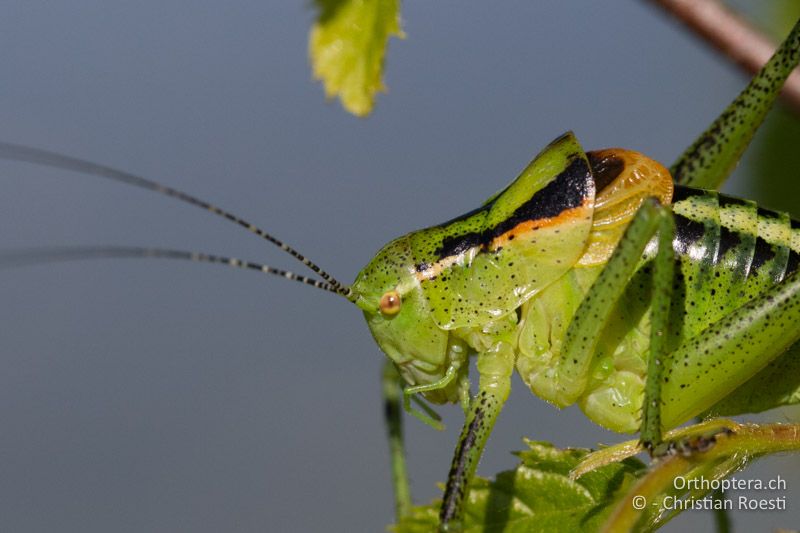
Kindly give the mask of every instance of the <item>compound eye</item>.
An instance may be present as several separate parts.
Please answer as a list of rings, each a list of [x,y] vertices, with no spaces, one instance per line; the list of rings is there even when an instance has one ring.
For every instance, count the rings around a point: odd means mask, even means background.
[[[386,315],[395,315],[400,311],[402,303],[401,297],[397,291],[392,290],[385,293],[382,296],[379,303],[380,311]]]

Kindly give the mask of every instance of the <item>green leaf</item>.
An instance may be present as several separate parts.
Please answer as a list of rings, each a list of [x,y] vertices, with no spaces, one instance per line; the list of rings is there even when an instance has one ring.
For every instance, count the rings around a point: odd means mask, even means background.
[[[800,182],[797,178],[796,148],[800,132],[800,119],[796,110],[792,110],[784,105],[777,105],[767,119],[747,158],[748,193],[759,200],[760,205],[773,209],[786,211],[796,217],[800,215],[797,199],[800,195]],[[759,12],[763,13],[764,23],[771,34],[778,36],[787,32],[792,22],[800,18],[800,4],[795,0],[780,0],[758,4]]]
[[[585,449],[558,449],[547,443],[526,440],[527,449],[517,453],[521,463],[513,470],[501,472],[494,480],[478,478],[474,481],[465,505],[463,528],[464,533],[508,533],[570,531],[613,533],[619,531],[654,531],[691,506],[690,499],[700,508],[713,509],[710,490],[714,483],[740,470],[759,457],[769,454],[800,450],[800,424],[739,424],[725,419],[714,419],[696,425],[669,431],[658,457],[648,467],[632,456],[642,451],[637,441],[625,442],[593,452]],[[415,507],[391,529],[397,533],[430,533],[438,528],[438,511],[441,500]],[[674,483],[680,476],[682,483]]]
[[[403,37],[400,19],[400,0],[315,0],[319,10],[318,19],[310,32],[309,51],[314,76],[322,81],[328,98],[338,97],[346,110],[358,116],[365,116],[372,110],[376,93],[385,90],[382,80],[382,76],[386,47],[390,36]]]
[[[558,449],[547,443],[526,440],[528,449],[517,453],[521,463],[513,470],[501,472],[493,481],[480,478],[475,480],[467,501],[464,525],[464,532],[516,532],[593,531],[599,529],[613,508],[613,504],[636,479],[636,475],[644,470],[644,464],[634,458],[606,465],[592,471],[575,480],[571,479],[569,473],[590,451],[585,449]],[[429,505],[416,507],[394,530],[398,533],[429,533],[437,528],[439,500]]]

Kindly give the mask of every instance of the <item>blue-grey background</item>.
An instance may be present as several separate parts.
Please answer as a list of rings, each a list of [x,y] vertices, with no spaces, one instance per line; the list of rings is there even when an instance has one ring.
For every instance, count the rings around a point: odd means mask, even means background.
[[[152,177],[217,203],[271,230],[348,283],[381,245],[396,235],[457,216],[509,182],[539,149],[568,128],[589,148],[625,145],[669,163],[742,87],[745,77],[653,9],[634,1],[406,2],[402,9],[408,39],[391,41],[386,80],[389,90],[368,120],[355,119],[324,99],[321,87],[312,82],[306,55],[307,30],[313,15],[306,2],[170,0],[132,2],[4,0],[0,14],[0,137],[105,163]],[[383,360],[357,310],[335,296],[251,273],[179,262],[108,260],[0,271],[0,531],[380,531],[393,516],[378,378]],[[224,253],[303,270],[274,249],[226,221],[157,195],[93,178],[21,164],[0,164],[0,247],[75,244],[157,245]],[[621,439],[589,423],[575,408],[558,412],[516,383],[480,468],[487,475],[511,466],[522,436],[585,447]],[[445,475],[462,416],[457,406],[442,408],[448,427],[441,434],[409,418],[407,440],[414,494],[419,502],[432,498]],[[768,530],[800,520],[798,457],[763,460],[746,474],[764,479],[780,474],[789,481],[789,511],[737,513],[742,530]],[[667,530],[711,527],[708,514],[694,511],[677,519]],[[740,171],[729,189],[751,196]],[[769,414],[774,421],[792,418],[784,411]]]

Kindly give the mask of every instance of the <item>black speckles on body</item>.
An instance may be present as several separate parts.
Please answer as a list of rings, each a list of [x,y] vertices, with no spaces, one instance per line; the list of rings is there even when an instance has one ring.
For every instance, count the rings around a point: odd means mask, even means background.
[[[676,235],[673,246],[680,264],[678,271],[684,276],[684,287],[681,306],[681,338],[691,338],[713,323],[783,280],[788,273],[800,268],[798,253],[792,253],[792,246],[800,249],[800,229],[790,229],[792,222],[786,214],[757,207],[754,203],[721,195],[716,192],[677,186],[673,208],[675,213]]]
[[[489,399],[485,391],[480,394],[479,402],[481,406],[475,409],[474,417],[459,440],[448,477],[448,481],[440,513],[440,522],[445,525],[454,519],[462,506],[465,498],[468,482],[467,475],[472,470],[473,462],[476,460],[471,452],[481,433],[487,431],[484,421],[486,404]]]
[[[731,392],[752,378],[770,361],[784,353],[790,346],[796,343],[800,334],[800,278],[793,276],[784,282],[769,287],[746,304],[730,312],[722,319],[708,327],[702,334],[686,342],[674,352],[673,358],[690,363],[686,365],[673,365],[670,372],[671,382],[664,381],[663,397],[672,413],[681,412],[688,398],[699,408],[707,409],[711,403],[720,399],[719,393],[726,388]],[[711,374],[703,373],[706,367],[713,369]],[[685,416],[694,416],[695,412],[685,412]],[[686,418],[676,415],[681,421]]]
[[[461,254],[470,249],[480,247],[483,252],[494,239],[512,230],[521,223],[555,217],[566,210],[580,206],[592,191],[587,185],[587,176],[590,171],[585,159],[575,155],[565,170],[520,206],[506,219],[492,227],[459,235],[448,236],[443,239],[440,247],[434,250],[438,260]],[[488,209],[488,205],[476,210],[479,212]],[[460,216],[457,220],[463,220]]]
[[[737,216],[738,228],[720,222],[718,257],[722,259],[727,257],[725,268],[739,272],[746,278],[759,275],[759,271],[767,264],[777,259],[781,263],[770,274],[773,284],[798,268],[798,254],[800,250],[789,250],[794,242],[800,242],[800,222],[789,218],[783,213],[755,206],[751,202],[723,195],[718,195],[718,206],[721,211],[729,210]],[[674,248],[677,255],[684,255],[688,253],[691,246],[702,239],[708,230],[708,223],[691,215],[675,214],[676,236],[674,243]],[[717,195],[716,193],[682,186],[676,186],[674,204],[705,195]],[[749,209],[757,209],[756,214],[749,213]],[[710,256],[705,262],[715,263]],[[763,220],[760,231],[758,219]],[[755,243],[754,249],[750,250],[753,239]],[[770,228],[768,232],[763,228]]]

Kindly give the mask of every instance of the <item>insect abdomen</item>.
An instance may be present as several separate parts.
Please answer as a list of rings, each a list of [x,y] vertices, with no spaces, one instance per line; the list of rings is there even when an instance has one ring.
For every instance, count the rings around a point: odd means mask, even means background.
[[[798,269],[800,246],[800,226],[785,214],[759,209],[754,203],[725,197],[715,192],[676,187],[673,206],[677,232],[673,245],[677,259],[675,290],[671,320],[676,330],[669,344],[674,348]],[[649,346],[650,272],[646,260],[631,280],[604,332],[586,372],[586,386],[576,401],[592,420],[615,431],[630,432],[638,430]],[[517,368],[522,378],[537,395],[560,404],[556,390],[558,377],[552,365],[560,352],[567,326],[603,265],[576,267],[526,304],[523,310],[523,325],[520,332]],[[731,380],[744,382],[751,374],[732,376]],[[669,369],[664,378],[669,380]]]
[[[724,335],[726,340],[739,337],[740,343],[724,345],[719,332],[733,324],[734,316],[743,317],[741,309],[750,302],[768,305],[771,300],[763,300],[765,292],[786,281],[798,268],[798,226],[785,214],[758,208],[755,204],[693,189],[677,191],[674,213],[685,218],[676,217],[677,227],[682,230],[675,246],[686,250],[680,261],[681,279],[676,280],[679,289],[673,302],[675,319],[683,321],[678,345],[666,362],[662,386],[662,419],[666,425],[673,426],[705,411],[732,415],[796,403],[799,399],[796,377],[800,371],[799,344],[788,346],[762,338],[763,348],[757,348],[759,341],[737,336],[748,328],[742,322]],[[687,228],[709,228],[710,217],[700,208],[704,204],[714,205],[719,223],[710,229],[720,233],[718,246],[701,255],[697,243],[707,240],[704,232],[693,235],[694,243],[689,245],[691,233]],[[784,328],[780,320],[762,323],[761,327]],[[698,341],[697,333],[707,328],[711,331]],[[774,351],[763,351],[765,346],[774,346]],[[760,318],[750,316],[750,323]]]
[[[759,208],[752,202],[720,195],[715,192],[677,186],[673,206],[677,233],[673,245],[680,262],[680,279],[676,280],[678,292],[677,304],[683,309],[681,338],[689,338],[773,285],[780,282],[797,268],[800,249],[800,229],[792,228],[793,223],[788,215]]]

